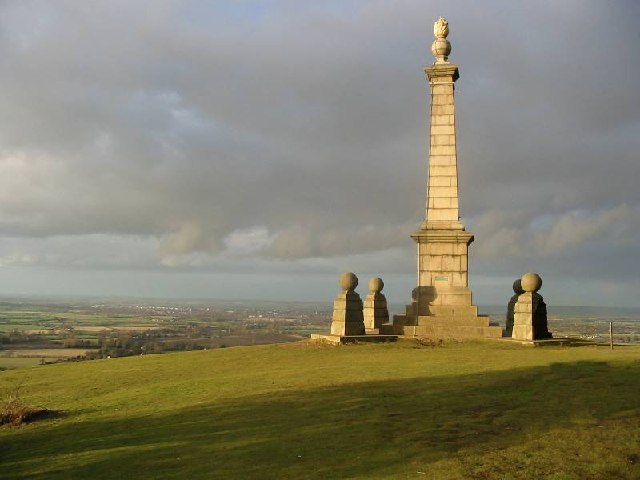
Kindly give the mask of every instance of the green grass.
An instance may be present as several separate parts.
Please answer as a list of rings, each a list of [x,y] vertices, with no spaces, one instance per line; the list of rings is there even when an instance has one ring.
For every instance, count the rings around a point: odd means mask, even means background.
[[[57,358],[51,358],[31,357],[26,358],[24,357],[8,357],[0,356],[0,369],[11,369],[29,367],[40,365],[42,361],[48,362],[52,362],[57,360]]]
[[[43,324],[52,323],[58,325],[64,322],[70,322],[74,325],[115,325],[138,326],[152,326],[156,325],[151,316],[145,315],[105,314],[90,312],[77,312],[69,311],[61,312],[29,311],[0,309],[0,327],[7,329],[12,329],[31,328],[36,329],[43,328]],[[173,317],[162,317],[167,319]]]
[[[412,342],[393,345],[317,346],[306,343],[235,348],[42,366],[26,370],[0,372],[0,390],[7,392],[19,383],[22,400],[31,405],[64,411],[64,416],[12,429],[0,427],[0,479],[91,479],[330,478],[469,478],[640,479],[640,347],[626,347],[611,352],[604,347],[532,348],[496,343],[448,343],[441,347],[415,348]]]

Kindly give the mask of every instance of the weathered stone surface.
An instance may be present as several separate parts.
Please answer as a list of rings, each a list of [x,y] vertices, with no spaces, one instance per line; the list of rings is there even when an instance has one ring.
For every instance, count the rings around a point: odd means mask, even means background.
[[[343,272],[340,276],[339,285],[344,292],[350,291],[354,291],[358,284],[358,278],[354,273],[350,272]]]
[[[337,295],[334,301],[331,329],[331,335],[343,336],[358,335],[364,335],[365,331],[363,315],[363,304],[361,298],[354,290],[358,284],[357,276],[351,272],[346,272],[340,275],[339,284],[343,291]]]
[[[531,272],[526,272],[521,278],[521,287],[524,292],[536,292],[540,289],[542,285],[542,281],[540,277],[537,273]]]
[[[384,286],[383,280],[378,277],[372,277],[369,282],[369,293],[364,302],[364,306],[363,311],[365,330],[369,331],[370,330],[378,329],[385,323],[389,322],[389,316],[386,298],[381,292]]]

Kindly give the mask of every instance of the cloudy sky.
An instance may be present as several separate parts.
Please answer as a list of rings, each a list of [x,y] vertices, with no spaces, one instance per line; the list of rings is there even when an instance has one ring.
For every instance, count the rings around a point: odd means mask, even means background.
[[[640,2],[629,0],[467,1],[383,0],[342,1],[0,0],[0,294],[65,294],[332,301],[339,272],[351,269],[361,277],[361,294],[370,275],[383,276],[389,301],[406,302],[415,280],[415,247],[408,235],[423,221],[427,170],[428,88],[422,69],[431,62],[432,22],[441,14],[450,21],[451,60],[461,68],[456,90],[461,217],[476,239],[471,248],[470,280],[477,304],[506,303],[514,279],[529,270],[539,271],[545,283],[541,292],[551,305],[640,306],[640,27]]]

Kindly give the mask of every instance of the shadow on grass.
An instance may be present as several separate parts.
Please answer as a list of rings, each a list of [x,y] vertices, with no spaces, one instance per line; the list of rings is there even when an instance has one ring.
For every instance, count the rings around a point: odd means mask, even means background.
[[[197,406],[164,414],[77,423],[70,417],[42,428],[34,427],[19,430],[0,442],[0,477],[16,479],[187,478],[403,478],[415,476],[417,464],[426,468],[444,458],[460,457],[504,449],[560,426],[590,422],[597,423],[611,418],[638,417],[638,393],[640,389],[640,362],[619,366],[596,362],[576,362],[540,367],[462,376],[433,377],[405,380],[347,384],[329,388],[290,391]]]

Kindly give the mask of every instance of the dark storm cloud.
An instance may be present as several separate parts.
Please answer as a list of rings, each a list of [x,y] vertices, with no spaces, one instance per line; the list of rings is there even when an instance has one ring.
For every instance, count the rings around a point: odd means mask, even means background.
[[[639,36],[640,6],[634,2],[382,2],[269,2],[67,1],[51,2],[20,0],[0,3],[0,233],[5,237],[4,264],[69,263],[59,238],[74,244],[74,264],[99,265],[119,263],[127,267],[224,265],[229,271],[249,258],[266,271],[281,259],[297,259],[310,269],[322,270],[336,258],[368,258],[376,265],[398,271],[412,270],[413,258],[408,233],[419,225],[424,215],[428,97],[421,68],[430,62],[431,24],[440,14],[448,17],[451,26],[452,60],[461,67],[456,91],[462,218],[477,239],[473,249],[482,275],[506,274],[532,264],[559,270],[567,257],[586,275],[605,275],[597,257],[610,258],[608,265],[623,278],[633,278],[625,258],[640,253],[631,240],[638,235],[640,153]],[[388,264],[385,253],[405,249],[408,261]]]

